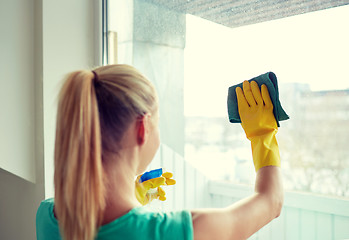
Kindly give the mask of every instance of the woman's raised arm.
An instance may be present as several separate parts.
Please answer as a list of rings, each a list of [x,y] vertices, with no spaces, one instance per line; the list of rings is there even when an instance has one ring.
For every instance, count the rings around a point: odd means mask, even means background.
[[[243,127],[247,137],[251,142],[253,161],[257,173],[255,185],[255,193],[251,196],[240,201],[226,208],[220,209],[212,209],[192,210],[192,214],[195,240],[212,239],[246,239],[272,220],[280,215],[283,202],[283,189],[280,168],[280,158],[278,146],[275,136],[278,130],[276,121],[273,112],[273,106],[266,86],[262,85],[261,92],[256,82],[251,82],[245,81],[243,84],[243,89],[237,88],[238,107]]]

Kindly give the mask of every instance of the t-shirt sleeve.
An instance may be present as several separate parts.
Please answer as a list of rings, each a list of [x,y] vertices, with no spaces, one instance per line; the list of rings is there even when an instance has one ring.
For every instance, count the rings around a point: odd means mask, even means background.
[[[177,232],[181,234],[182,234],[182,238],[176,238],[179,239],[183,239],[192,240],[193,238],[193,229],[192,216],[190,211],[184,210],[175,214],[174,219],[179,222]],[[174,231],[176,231],[176,229],[172,229],[171,232]]]
[[[61,239],[58,226],[57,221],[53,216],[53,209],[54,203],[53,199],[48,199],[43,201],[42,201],[37,211],[36,218],[36,234],[37,240],[42,240],[46,239],[55,240],[59,240]]]
[[[188,240],[192,240],[193,238],[193,230],[192,217],[190,212],[186,210],[183,211],[173,212],[164,213],[163,218],[160,222],[159,220],[158,228],[159,228],[157,232],[161,235],[156,239],[176,240],[179,239]]]
[[[162,212],[156,212],[150,211],[142,207],[138,207],[133,209],[127,214],[100,228],[97,240],[108,240],[123,239],[136,240],[140,239],[149,240],[193,240],[193,232],[192,217],[190,212],[185,210],[184,211]]]

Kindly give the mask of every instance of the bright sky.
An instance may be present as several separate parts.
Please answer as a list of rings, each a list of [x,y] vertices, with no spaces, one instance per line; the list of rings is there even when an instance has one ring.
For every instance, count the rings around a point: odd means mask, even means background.
[[[187,17],[187,34],[185,54],[185,85],[184,89],[185,115],[190,116],[226,116],[226,99],[228,87],[268,71],[273,71],[277,76],[280,83],[297,82],[308,83],[312,91],[349,88],[349,34],[348,28],[349,18],[349,5],[346,6],[339,7],[257,24],[232,29],[189,15]]]

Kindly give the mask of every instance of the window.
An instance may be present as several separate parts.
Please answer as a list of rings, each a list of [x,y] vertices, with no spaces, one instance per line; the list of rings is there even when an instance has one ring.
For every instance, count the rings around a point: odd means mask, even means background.
[[[191,15],[186,17],[187,29],[186,34],[184,97],[186,132],[185,158],[212,179],[232,181],[238,183],[251,184],[254,180],[252,157],[249,142],[239,124],[230,124],[227,117],[226,100],[228,87],[266,72],[272,71],[278,76],[281,103],[290,116],[290,120],[281,122],[281,126],[277,135],[279,143],[286,189],[312,192],[322,194],[349,197],[349,150],[347,146],[349,141],[349,81],[348,77],[349,35],[347,29],[349,18],[349,6],[344,6],[231,29]]]
[[[285,202],[281,216],[255,234],[249,239],[347,239],[349,218],[348,206],[349,156],[347,145],[349,134],[349,85],[347,69],[349,52],[349,36],[346,25],[349,15],[349,6],[335,7],[347,3],[332,1],[308,1],[301,4],[290,1],[227,1],[196,0],[186,1],[141,0],[109,0],[109,46],[109,59],[117,59],[118,63],[130,64],[141,70],[155,85],[160,98],[160,117],[161,147],[149,168],[164,167],[173,172],[177,182],[174,188],[166,189],[167,200],[164,204],[156,203],[153,207],[166,210],[175,210],[205,207],[224,207],[251,194],[255,177],[250,144],[239,124],[231,124],[228,120],[226,102],[228,87],[268,71],[273,71],[278,76],[281,102],[291,119],[282,122],[277,137],[279,142],[286,190],[296,190],[301,192],[285,191]],[[227,27],[211,22],[224,23]],[[206,17],[209,21],[194,16]]]
[[[349,150],[346,146],[349,139],[349,85],[347,69],[349,52],[349,36],[346,25],[349,19],[349,6],[334,7],[327,2],[323,2],[329,9],[302,14],[298,12],[284,14],[272,7],[276,20],[263,18],[262,11],[246,9],[257,15],[252,18],[234,8],[236,15],[232,19],[232,25],[227,19],[228,12],[220,13],[220,7],[233,4],[215,3],[208,1],[177,3],[170,1],[151,0],[123,1],[111,0],[109,8],[109,46],[108,51],[115,51],[108,58],[123,63],[134,65],[153,81],[159,94],[160,104],[160,127],[162,142],[181,155],[207,176],[212,179],[244,184],[252,184],[255,178],[250,145],[240,125],[228,123],[226,100],[228,87],[271,70],[278,76],[281,102],[291,120],[282,122],[277,136],[279,142],[286,189],[304,191],[336,196],[349,197]],[[207,18],[235,28],[228,27],[185,13],[191,11],[200,16],[205,13]],[[265,4],[276,4],[286,11],[294,11],[286,6],[289,2]],[[318,9],[319,5],[309,2],[314,7]],[[260,7],[259,3],[253,3],[255,8]]]

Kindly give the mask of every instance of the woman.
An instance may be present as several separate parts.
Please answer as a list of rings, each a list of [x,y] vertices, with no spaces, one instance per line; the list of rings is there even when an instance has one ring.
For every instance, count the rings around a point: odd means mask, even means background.
[[[55,150],[55,198],[42,201],[37,213],[37,239],[64,239],[68,240],[121,239],[245,239],[280,214],[283,198],[279,167],[280,159],[275,136],[277,128],[268,91],[264,85],[261,90],[256,83],[244,82],[243,89],[237,88],[239,111],[243,127],[252,144],[253,157],[257,173],[255,195],[223,209],[205,209],[164,213],[154,213],[146,211],[140,205],[146,197],[146,189],[139,191],[139,184],[134,183],[135,176],[144,172],[156,153],[160,143],[158,127],[159,116],[157,95],[153,86],[146,78],[133,67],[126,65],[110,65],[97,68],[93,71],[79,71],[71,73],[67,78],[60,92],[57,119]]]

